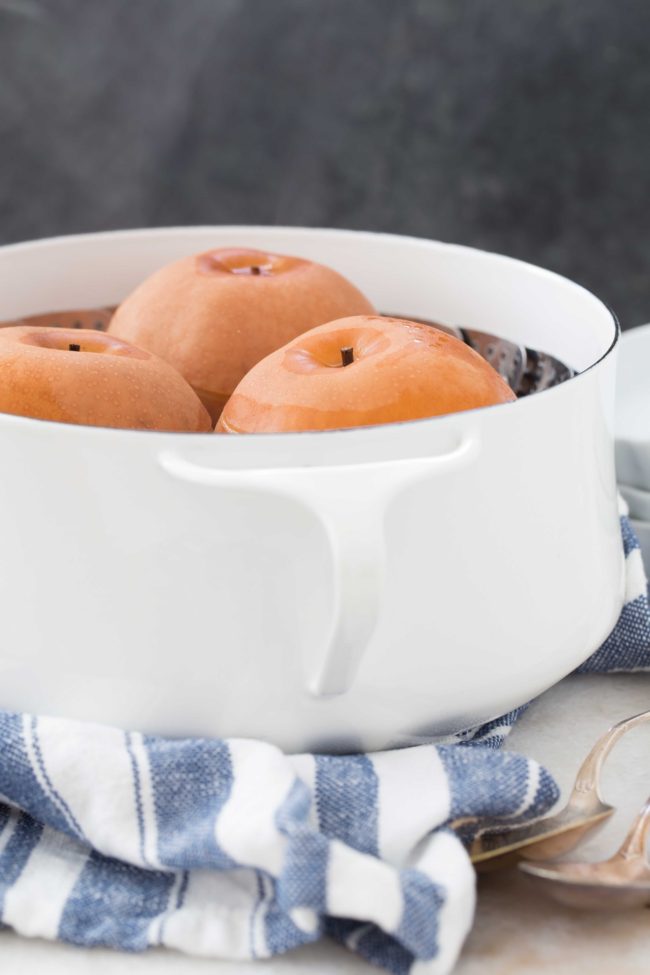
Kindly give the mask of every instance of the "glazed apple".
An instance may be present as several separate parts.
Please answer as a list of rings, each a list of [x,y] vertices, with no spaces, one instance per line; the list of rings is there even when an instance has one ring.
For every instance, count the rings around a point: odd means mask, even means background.
[[[512,401],[517,397],[496,371],[472,349],[447,333],[427,325],[394,318],[366,315],[340,319],[310,330],[261,361],[243,378],[225,407],[215,432],[250,433],[336,429],[411,420]]]
[[[63,422],[107,427],[196,432],[208,432],[212,425],[209,415],[192,389],[175,369],[161,359],[122,340],[95,330],[15,326],[0,329],[0,412]]]
[[[164,267],[145,280],[118,308],[109,327],[109,332],[159,355],[176,368],[193,387],[215,420],[239,381],[260,360],[300,334],[319,324],[348,315],[372,313],[374,308],[356,287],[332,269],[304,259],[255,250],[230,248],[213,250],[183,259]]]

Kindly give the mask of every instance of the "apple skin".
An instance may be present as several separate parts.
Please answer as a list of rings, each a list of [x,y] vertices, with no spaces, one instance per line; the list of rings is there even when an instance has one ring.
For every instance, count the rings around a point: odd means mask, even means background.
[[[36,326],[15,326],[0,329],[0,412],[47,420],[104,427],[187,432],[209,432],[212,427],[210,416],[194,392],[178,372],[161,359],[122,340],[95,330]]]
[[[196,391],[215,421],[240,380],[259,361],[292,339],[315,326],[345,315],[373,313],[374,307],[356,287],[332,269],[300,258],[243,248],[222,248],[191,256],[165,266],[145,280],[117,309],[109,327],[109,333],[156,353],[175,367]]]
[[[337,429],[412,420],[514,401],[516,397],[508,385],[484,359],[463,342],[434,327],[395,318],[365,315],[340,319],[310,330],[261,361],[241,381],[223,410],[216,433],[264,433]],[[344,366],[343,360],[351,357],[352,361]]]

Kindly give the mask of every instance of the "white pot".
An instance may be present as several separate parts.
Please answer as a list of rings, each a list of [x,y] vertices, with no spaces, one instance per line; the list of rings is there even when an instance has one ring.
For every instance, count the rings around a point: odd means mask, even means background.
[[[345,273],[384,311],[473,326],[550,352],[582,372],[577,378],[516,403],[404,424],[322,433],[252,436],[166,434],[86,428],[0,415],[0,707],[101,721],[157,734],[257,736],[289,749],[375,749],[450,732],[493,717],[534,696],[582,662],[611,631],[622,605],[623,573],[613,458],[613,391],[617,326],[611,314],[593,295],[559,276],[504,257],[431,241],[371,233],[275,228],[218,227],[107,233],[0,247],[0,320],[49,310],[115,304],[147,274],[172,259],[213,246],[246,245],[315,258]]]

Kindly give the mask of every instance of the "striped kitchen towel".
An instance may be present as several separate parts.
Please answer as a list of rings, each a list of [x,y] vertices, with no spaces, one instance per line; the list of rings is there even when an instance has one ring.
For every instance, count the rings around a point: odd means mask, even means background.
[[[474,875],[465,847],[450,825],[457,818],[475,817],[478,826],[523,821],[547,812],[559,795],[550,774],[530,759],[498,749],[519,711],[441,744],[429,744],[365,756],[285,755],[271,745],[249,740],[168,740],[67,721],[0,712],[0,917],[3,924],[24,935],[137,951],[158,944],[200,955],[232,959],[265,958],[328,935],[391,973],[444,975],[452,970],[474,914]],[[616,630],[582,670],[650,669],[650,615],[643,570],[636,542],[625,518],[621,519],[628,574],[627,600]]]

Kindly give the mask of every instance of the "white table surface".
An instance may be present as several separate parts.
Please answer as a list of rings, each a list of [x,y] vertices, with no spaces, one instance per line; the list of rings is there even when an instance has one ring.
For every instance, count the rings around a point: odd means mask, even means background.
[[[535,975],[539,972],[567,975],[647,975],[650,970],[650,915],[646,909],[614,915],[577,912],[557,907],[528,887],[525,879],[510,871],[481,878],[475,925],[454,975]],[[4,931],[0,935],[0,972],[4,975],[80,975],[92,968],[94,975],[272,975],[332,975],[361,975],[377,971],[336,946],[323,943],[268,962],[232,963],[190,958],[171,951],[155,950],[139,955],[127,955],[103,949],[84,950],[37,940],[26,940]],[[533,705],[514,730],[506,747],[536,757],[552,771],[567,795],[580,762],[600,733],[615,721],[650,707],[650,675],[570,678],[547,693]],[[604,797],[619,809],[605,829],[579,852],[584,859],[600,859],[612,854],[650,790],[650,725],[631,731],[610,756],[604,778]]]

